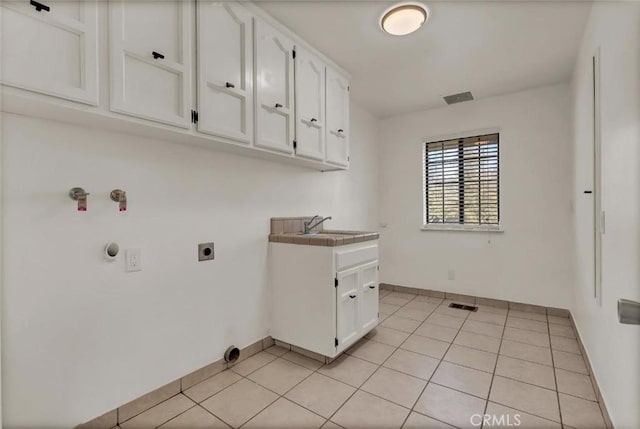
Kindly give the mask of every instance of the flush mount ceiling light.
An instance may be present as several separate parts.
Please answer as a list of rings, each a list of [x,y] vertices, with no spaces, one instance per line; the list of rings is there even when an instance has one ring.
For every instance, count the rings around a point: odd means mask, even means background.
[[[416,31],[428,20],[429,16],[428,9],[424,5],[417,3],[402,3],[393,6],[384,13],[380,20],[380,25],[383,30],[389,34],[398,36],[407,35]]]

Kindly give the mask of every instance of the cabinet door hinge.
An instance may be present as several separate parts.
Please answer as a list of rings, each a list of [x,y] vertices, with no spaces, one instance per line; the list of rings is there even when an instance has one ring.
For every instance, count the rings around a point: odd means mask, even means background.
[[[337,277],[333,280],[335,280],[334,282],[334,286],[337,287],[338,287],[339,282]]]
[[[380,270],[380,266],[378,264],[377,266],[377,270],[379,271]]]
[[[297,141],[295,140],[293,140],[293,146],[294,150],[297,149]]]
[[[347,87],[348,92],[350,92],[350,86]]]
[[[350,162],[350,156],[348,156],[347,159],[348,162]]]
[[[334,338],[334,343],[335,347],[337,347],[339,343],[337,338]]]
[[[191,122],[195,124],[198,123],[198,112],[196,110],[192,110],[191,113]]]
[[[296,49],[292,50],[292,56],[294,60],[296,57],[296,50],[294,50]]]

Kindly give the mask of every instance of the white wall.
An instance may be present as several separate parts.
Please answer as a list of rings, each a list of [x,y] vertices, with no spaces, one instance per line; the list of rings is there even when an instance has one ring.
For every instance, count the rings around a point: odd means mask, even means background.
[[[381,222],[388,224],[381,237],[381,281],[400,285],[559,307],[569,307],[572,276],[571,256],[573,250],[570,205],[571,190],[570,93],[568,85],[563,84],[406,115],[386,120],[381,123]],[[422,142],[479,129],[500,128],[501,216],[504,233],[421,231],[423,209]],[[449,280],[449,270],[455,270],[455,280]]]
[[[5,427],[67,427],[81,423],[220,358],[227,345],[245,346],[268,335],[268,300],[266,284],[267,244],[270,217],[317,214],[334,216],[327,226],[370,230],[377,226],[377,149],[374,117],[353,104],[351,108],[352,163],[350,171],[325,173],[198,148],[8,114],[2,117],[3,296],[2,319],[3,413]],[[123,260],[108,264],[100,254],[108,241],[116,241],[124,248],[142,248],[143,272],[125,273]],[[88,213],[78,213],[66,193],[76,185],[90,192]],[[216,261],[197,263],[197,242],[215,241]],[[120,214],[108,194],[114,187],[127,190],[130,211]]]
[[[598,381],[603,398],[615,427],[622,428],[640,428],[640,326],[618,324],[616,303],[620,297],[640,301],[640,37],[640,4],[632,2],[626,3],[602,2],[594,4],[581,47],[573,78],[575,180],[574,197],[576,201],[575,227],[576,247],[576,279],[572,311]],[[598,45],[601,50],[600,58],[601,82],[601,128],[602,208],[606,213],[606,231],[602,243],[602,304],[598,305],[593,296],[593,201],[591,196],[583,194],[583,190],[592,188],[593,176],[592,57]]]

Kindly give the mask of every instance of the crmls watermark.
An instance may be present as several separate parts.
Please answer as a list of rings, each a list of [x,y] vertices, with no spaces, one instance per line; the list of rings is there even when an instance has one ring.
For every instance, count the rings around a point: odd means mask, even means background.
[[[499,415],[491,414],[473,414],[470,419],[471,424],[478,427],[482,425],[485,427],[517,427],[521,425],[520,414],[512,414],[514,415],[506,414]]]

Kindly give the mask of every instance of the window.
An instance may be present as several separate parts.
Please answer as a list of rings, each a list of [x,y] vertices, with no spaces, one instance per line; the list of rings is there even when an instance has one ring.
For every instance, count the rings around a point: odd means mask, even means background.
[[[425,189],[424,212],[424,225],[472,225],[498,228],[500,218],[499,201],[499,133],[425,143],[424,154],[424,183]]]

